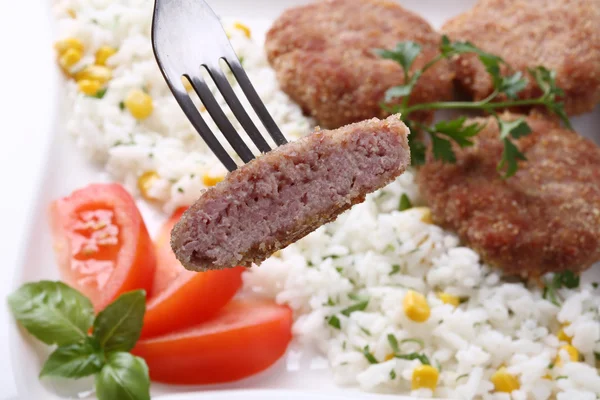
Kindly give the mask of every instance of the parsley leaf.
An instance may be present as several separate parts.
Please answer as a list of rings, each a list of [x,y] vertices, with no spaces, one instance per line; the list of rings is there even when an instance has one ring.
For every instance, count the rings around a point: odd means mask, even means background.
[[[506,139],[510,136],[515,139],[525,136],[532,132],[531,129],[523,117],[513,121],[504,121],[498,118],[497,120],[499,125],[500,133],[500,139]]]
[[[93,95],[89,96],[97,99],[102,99],[105,95],[108,89],[109,88],[103,88],[99,90]]]
[[[340,321],[338,317],[334,315],[333,315],[328,318],[328,324],[333,327],[339,330],[340,328],[341,330],[341,325]]]
[[[565,272],[555,274],[555,277],[561,285],[567,288],[572,289],[579,287],[580,281],[580,277],[571,271],[563,271]]]
[[[444,138],[442,138],[434,132],[430,132],[430,138],[431,136],[433,155],[436,160],[441,160],[445,162],[454,163],[456,162],[456,157],[454,152],[450,141]]]
[[[526,161],[526,158],[515,145],[514,143],[507,138],[506,138],[501,141],[503,141],[504,149],[502,154],[501,159],[497,166],[497,170],[500,172],[504,170],[503,178],[508,178],[514,175],[518,169],[518,160]]]
[[[390,276],[395,274],[399,273],[401,268],[400,265],[396,264],[394,264],[393,266],[392,264],[392,269],[388,275]]]
[[[411,202],[409,198],[406,194],[403,193],[400,199],[399,204],[399,208],[398,206],[399,211],[404,211],[413,207]]]
[[[425,354],[417,353],[410,353],[408,354],[395,354],[394,357],[396,358],[408,360],[413,360],[418,359],[424,365],[431,365],[431,364],[428,358]]]
[[[424,165],[426,158],[426,145],[422,141],[418,140],[416,134],[412,133],[409,137],[409,140],[408,140],[411,157],[411,164],[415,166]],[[410,126],[411,132],[414,132]]]
[[[417,43],[411,41],[399,42],[393,50],[379,49],[375,50],[376,54],[382,58],[391,60],[395,61],[402,66],[405,72],[408,72],[414,61],[421,51],[421,46]]]
[[[511,99],[515,99],[518,97],[518,93],[524,89],[525,89],[528,83],[527,79],[523,77],[523,74],[519,71],[512,75],[501,78],[500,84],[498,88],[498,92],[505,93],[507,97]]]
[[[377,364],[378,362],[378,361],[370,351],[369,348],[368,344],[367,347],[366,345],[362,350],[362,352],[365,357],[370,364]]]
[[[465,126],[466,118],[465,116],[449,121],[440,121],[434,126],[434,130],[439,134],[443,134],[456,142],[461,147],[473,146],[473,142],[469,138],[476,136],[486,125],[474,123]]]
[[[397,377],[396,373],[394,369],[391,369],[389,375],[391,380],[393,380]]]
[[[346,316],[350,316],[350,314],[356,311],[362,311],[366,309],[368,305],[369,301],[369,299],[364,300],[349,307],[348,307],[341,311],[342,314]]]
[[[388,334],[387,337],[388,342],[390,346],[390,347],[394,353],[400,353],[399,344],[396,338],[393,334]]]

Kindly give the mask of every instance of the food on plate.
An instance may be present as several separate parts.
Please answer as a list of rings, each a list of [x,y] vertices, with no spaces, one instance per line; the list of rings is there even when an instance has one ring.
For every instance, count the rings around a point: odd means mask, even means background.
[[[246,299],[234,300],[221,310],[215,318],[193,328],[159,337],[139,341],[132,352],[145,360],[149,367],[151,379],[158,382],[181,384],[201,384],[227,382],[238,380],[264,370],[273,364],[284,354],[291,339],[292,314],[290,308],[265,300]]]
[[[48,345],[57,345],[46,359],[40,373],[40,378],[59,378],[78,379],[94,375],[95,396],[100,400],[150,400],[150,380],[147,366],[144,360],[129,353],[134,346],[139,337],[145,309],[145,294],[143,290],[132,291],[121,295],[95,315],[93,303],[80,292],[61,282],[41,281],[24,284],[8,297],[8,304],[16,320],[33,336]]]
[[[568,114],[579,114],[590,111],[600,100],[600,6],[598,0],[480,0],[472,9],[448,21],[442,29],[453,40],[463,40],[471,42],[485,51],[501,56],[508,63],[505,72],[509,70],[521,71],[526,75],[528,69],[540,65],[555,72],[558,86],[564,90],[565,107]],[[482,63],[472,53],[456,57],[455,67],[457,80],[461,87],[476,100],[485,99],[493,90],[493,84]],[[532,76],[525,90],[519,94],[520,99],[536,97],[541,93]]]
[[[238,265],[249,267],[253,263],[258,264],[276,251],[298,240],[320,226],[335,219],[338,215],[352,206],[363,201],[366,194],[386,185],[403,172],[410,161],[407,139],[409,132],[398,116],[391,116],[384,120],[373,119],[330,131],[318,130],[306,137],[282,146],[254,160],[228,175],[226,179],[204,193],[184,214],[173,230],[171,244],[174,252],[185,267],[197,271],[232,267]]]
[[[452,232],[435,225],[414,178],[416,170],[412,168],[332,221],[276,253],[257,268],[244,269],[240,298],[265,297],[292,309],[282,312],[299,343],[316,348],[327,360],[334,383],[367,391],[440,398],[520,399],[534,397],[539,400],[595,398],[600,386],[596,359],[600,357],[599,307],[600,292],[593,268],[580,276],[569,271],[542,276],[538,284],[505,276],[500,268],[492,268]],[[61,0],[55,3],[59,52],[70,49],[63,62],[68,77],[64,88],[67,104],[66,129],[86,157],[99,165],[113,180],[121,182],[142,202],[152,202],[154,218],[161,207],[166,220],[179,207],[191,205],[205,189],[217,184],[227,173],[187,121],[165,83],[153,57],[150,36],[151,1],[76,2]],[[376,46],[376,60],[396,64],[397,69],[407,65],[409,86],[402,86],[404,75],[383,89],[381,97],[395,98],[380,115],[400,113],[408,126],[435,140],[437,153],[445,162],[452,162],[451,142],[468,146],[477,132],[466,118],[432,123],[426,119],[434,110],[453,107],[491,114],[514,94],[531,91],[518,75],[501,75],[514,73],[504,68],[502,60],[454,37],[448,39],[435,34],[434,49],[413,36]],[[217,288],[233,293],[239,281],[240,268],[223,269],[221,278],[233,273],[234,278],[205,281],[188,271],[182,272],[164,238],[175,217],[164,227],[156,246],[166,250],[149,296],[141,343],[161,343],[152,360],[159,372],[192,359],[191,347],[179,347],[175,364],[166,363],[169,343],[189,344],[199,327],[188,321],[177,326],[161,318],[180,315],[172,310],[203,311],[207,301],[185,301],[193,295],[201,297]],[[251,20],[223,20],[233,46],[258,93],[288,140],[293,141],[309,133],[315,122],[279,88],[275,71],[270,67]],[[407,97],[433,85],[413,85],[427,55],[437,51],[445,57],[438,67],[448,88],[453,75],[447,59],[472,53],[483,59],[500,94],[488,102],[438,101],[433,92],[428,104]],[[408,24],[398,24],[394,3],[356,1],[344,10],[354,7],[363,15],[347,19],[345,28],[328,36],[351,42],[365,31],[365,21],[386,9],[372,26],[373,37],[382,36],[380,26],[393,33],[420,20],[407,16]],[[561,117],[560,91],[549,70],[532,63],[545,91],[528,100]],[[508,176],[526,165],[511,145],[525,139],[525,120],[507,122],[502,135],[510,137],[501,175]],[[303,78],[323,96],[337,77],[352,79],[357,75],[320,64],[325,59],[313,54],[306,58],[317,60],[314,83],[302,62]],[[141,103],[141,117],[150,110],[148,118],[136,118],[124,102],[129,95],[140,91],[148,95]],[[283,28],[298,44],[311,34],[304,23],[295,33],[292,21]],[[371,77],[369,66],[376,61],[365,57],[353,67]],[[306,379],[304,362],[297,373],[287,377],[294,386]],[[242,129],[220,95],[216,98],[236,129]],[[199,111],[215,134],[219,131],[202,106]],[[134,370],[144,387],[148,379],[143,367]],[[136,360],[123,364],[120,356],[110,364],[140,367]],[[245,106],[250,108],[234,79],[231,84]],[[235,373],[239,355],[226,352]],[[328,16],[314,16],[320,30]],[[193,366],[180,375],[192,380]],[[426,73],[427,82],[438,82],[434,73]],[[258,381],[246,381],[235,386],[252,387]],[[416,147],[411,146],[411,160],[418,160]],[[330,10],[328,2],[311,6]],[[187,331],[185,341],[171,340]],[[163,386],[157,392],[182,390]],[[356,23],[359,34],[346,27]],[[424,23],[426,43],[431,32]],[[423,44],[425,54],[410,40]],[[287,40],[277,33],[277,45]],[[58,363],[63,371],[73,363]],[[331,27],[340,21],[329,17]],[[366,99],[350,92],[356,101]],[[540,53],[546,42],[539,40]],[[35,299],[57,299],[52,295]],[[190,358],[178,357],[188,351]],[[295,352],[286,361],[294,361]]]
[[[150,337],[177,331],[181,329],[196,325],[214,316],[222,307],[226,305],[242,286],[242,267],[232,268],[219,271],[208,271],[199,273],[186,270],[176,258],[170,246],[170,231],[186,209],[182,208],[175,212],[172,216],[163,226],[156,241],[156,257],[157,263],[152,294],[148,300],[141,337]]]
[[[90,298],[96,310],[102,309],[119,295],[130,290],[141,289],[151,292],[156,262],[152,241],[132,196],[120,184],[92,184],[84,188],[74,191],[71,195],[54,201],[50,207],[50,224],[52,229],[54,250],[63,280]]]
[[[501,268],[508,274],[535,277],[554,271],[583,271],[600,259],[600,150],[594,143],[572,131],[562,128],[554,121],[536,115],[525,118],[533,133],[514,141],[527,160],[521,161],[519,169],[513,177],[505,180],[498,176],[496,169],[502,157],[503,149],[497,122],[493,117],[474,119],[470,121],[486,125],[475,139],[473,146],[455,150],[457,160],[455,164],[443,164],[429,156],[428,161],[420,170],[418,180],[420,191],[431,208],[434,221],[444,227],[456,231],[465,244],[478,251],[487,263]],[[502,117],[504,121],[515,121],[518,116],[507,114]]]
[[[411,42],[401,42],[392,50],[378,50],[378,54],[385,59],[394,60],[403,70],[410,84],[390,87],[386,92],[386,98],[402,98],[402,102],[393,106],[391,110],[400,114],[403,121],[409,126],[429,135],[434,159],[454,163],[456,158],[451,145],[452,141],[460,147],[468,147],[474,143],[470,139],[478,134],[482,126],[473,123],[469,124],[465,115],[449,121],[442,120],[433,125],[425,124],[410,117],[414,112],[441,110],[477,110],[493,114],[498,119],[495,109],[529,105],[535,105],[556,116],[571,130],[571,124],[564,110],[564,103],[559,100],[563,90],[557,87],[554,74],[541,65],[529,70],[542,90],[538,97],[519,101],[518,96],[527,85],[527,80],[520,71],[508,76],[502,76],[500,69],[505,62],[498,56],[483,51],[467,42],[452,42],[447,36],[443,36],[439,45],[440,54],[421,69],[411,69],[412,64],[421,52],[420,46]],[[485,70],[493,83],[493,92],[484,99],[476,102],[468,101],[444,101],[428,102],[410,105],[413,92],[424,72],[438,63],[461,54],[470,54],[479,59],[485,66]],[[511,138],[527,135],[531,130],[523,119],[516,123],[503,125],[502,134],[505,151],[498,171],[507,178],[513,175],[518,168],[517,160],[524,157],[515,148]],[[413,165],[422,165],[425,161],[425,150],[424,135],[412,135],[409,143]],[[495,101],[506,97],[510,99],[503,101]]]
[[[425,20],[393,1],[383,0],[328,0],[286,10],[274,23],[267,35],[265,46],[270,63],[277,72],[277,77],[282,89],[324,127],[335,128],[354,122],[374,117],[384,117],[390,113],[380,107],[387,89],[407,82],[400,66],[391,60],[380,59],[375,52],[376,49],[393,49],[398,42],[410,40],[422,45],[422,52],[414,63],[413,69],[420,68],[439,54],[438,45],[441,38]],[[414,90],[412,104],[452,98],[453,73],[447,61],[443,60],[423,75]],[[433,113],[427,112],[420,115],[421,120],[428,120]]]

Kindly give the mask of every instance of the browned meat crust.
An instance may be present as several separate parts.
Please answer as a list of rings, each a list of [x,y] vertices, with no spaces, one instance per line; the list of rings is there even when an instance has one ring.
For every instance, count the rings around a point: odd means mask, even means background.
[[[512,68],[528,75],[527,69],[541,65],[556,72],[558,86],[565,91],[565,107],[568,114],[578,114],[590,111],[600,100],[600,0],[480,0],[473,9],[452,19],[445,24],[443,30],[453,40],[468,40],[485,51],[501,56]],[[457,80],[462,88],[476,100],[483,99],[493,91],[492,81],[477,57],[468,53],[455,59],[455,65]],[[530,84],[520,95],[521,99],[537,97],[542,93],[534,86],[534,81],[530,76]]]
[[[581,271],[600,259],[600,149],[593,143],[574,132],[563,129],[556,123],[537,115],[526,118],[534,133],[518,140],[518,146],[529,161],[520,163],[518,173],[505,181],[497,173],[496,166],[501,157],[503,147],[498,137],[498,127],[493,117],[472,119],[471,122],[486,122],[486,128],[476,137],[474,146],[464,149],[455,148],[457,164],[445,164],[433,160],[430,154],[426,165],[419,170],[418,181],[421,193],[430,205],[435,222],[446,228],[456,231],[463,241],[478,252],[487,263],[501,268],[508,274],[537,277],[547,272],[568,270]],[[515,118],[514,114],[506,114],[503,118]]]
[[[373,117],[383,118],[389,114],[381,109],[385,91],[404,82],[402,68],[395,62],[378,58],[372,51],[376,48],[393,49],[398,42],[411,40],[419,43],[423,47],[422,54],[416,59],[413,69],[419,68],[438,54],[440,37],[425,20],[403,8],[394,1],[380,0],[328,0],[288,10],[275,22],[268,33],[265,46],[269,60],[277,72],[277,76],[282,89],[325,127],[332,128]],[[447,61],[442,61],[422,76],[413,93],[412,104],[451,98],[453,74]],[[414,116],[424,120],[430,119],[432,112]]]
[[[404,171],[410,161],[407,139],[408,129],[396,115],[383,120],[374,119],[354,124],[332,131],[318,130],[308,136],[280,147],[258,158],[229,174],[225,180],[207,191],[187,210],[172,231],[171,244],[174,252],[185,267],[197,271],[230,267],[241,265],[248,267],[253,263],[259,264],[273,253],[300,239],[320,226],[335,219],[338,215],[353,205],[364,201],[365,195],[387,184]]]

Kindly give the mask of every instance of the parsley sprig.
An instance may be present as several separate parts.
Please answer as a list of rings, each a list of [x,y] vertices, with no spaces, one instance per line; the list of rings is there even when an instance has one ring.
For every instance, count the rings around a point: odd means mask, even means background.
[[[440,53],[419,69],[411,70],[412,65],[421,51],[421,46],[417,43],[410,41],[398,43],[394,49],[376,49],[375,52],[382,58],[395,61],[401,66],[404,74],[404,83],[386,90],[385,103],[381,106],[391,113],[400,113],[404,122],[412,129],[419,128],[430,135],[434,159],[454,163],[457,159],[452,147],[452,141],[462,148],[472,146],[472,138],[484,128],[483,124],[466,124],[466,116],[449,121],[441,121],[431,127],[410,118],[412,113],[423,111],[452,109],[484,111],[494,116],[500,128],[500,135],[504,148],[502,156],[497,168],[505,179],[515,174],[518,168],[518,160],[527,160],[515,144],[514,140],[529,134],[531,130],[523,117],[513,121],[502,121],[494,110],[505,108],[524,106],[542,106],[559,117],[570,130],[572,128],[564,109],[564,103],[558,99],[565,94],[556,84],[555,73],[541,66],[528,70],[542,93],[538,97],[529,99],[519,99],[518,94],[528,86],[528,78],[518,71],[505,76],[501,72],[502,66],[509,67],[501,57],[483,51],[469,42],[451,42],[447,36],[443,36],[439,46]],[[477,101],[442,101],[409,105],[411,95],[422,74],[442,60],[466,53],[475,54],[491,77],[494,90],[487,98]],[[409,142],[413,164],[418,165],[425,163],[425,144],[412,134]],[[401,97],[399,104],[387,105],[392,101]]]

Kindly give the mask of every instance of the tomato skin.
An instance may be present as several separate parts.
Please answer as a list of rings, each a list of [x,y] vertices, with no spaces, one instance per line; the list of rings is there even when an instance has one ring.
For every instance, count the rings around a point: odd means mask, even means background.
[[[211,318],[224,306],[230,301],[242,285],[242,277],[243,267],[237,267],[222,270],[202,272],[183,271],[167,289],[155,297],[150,299],[147,305],[141,337],[145,338],[173,332],[196,325]]]
[[[187,271],[176,258],[170,246],[170,237],[171,231],[175,225],[187,208],[188,207],[179,207],[161,228],[155,242],[155,250],[157,262],[152,288],[152,292],[148,298],[155,297],[168,287],[182,272]]]
[[[151,337],[169,333],[194,326],[212,317],[232,299],[242,285],[242,279],[243,267],[232,268],[214,271],[196,272],[186,270],[177,259],[170,246],[170,231],[186,209],[181,207],[163,226],[156,241],[156,249],[157,265],[154,280],[153,294],[148,301],[141,337]]]
[[[284,354],[291,339],[292,313],[288,307],[278,305],[270,301],[250,299],[232,301],[217,314],[214,319],[184,331],[163,336],[139,341],[131,352],[145,359],[149,367],[151,380],[173,384],[209,384],[236,381],[264,370],[273,364]]]
[[[147,293],[151,291],[156,263],[153,244],[143,220],[133,198],[120,184],[92,184],[74,192],[69,196],[54,201],[50,207],[50,223],[52,230],[56,257],[63,280],[89,297],[96,311],[101,310],[122,293],[137,289],[144,289]],[[95,210],[109,210],[112,214],[110,223],[116,225],[118,232],[118,251],[111,255],[109,262],[113,265],[112,272],[95,287],[83,284],[84,273],[75,269],[77,248],[81,243],[76,242],[77,236],[77,224],[81,224],[81,212],[95,212]],[[93,273],[84,276],[93,279]]]

